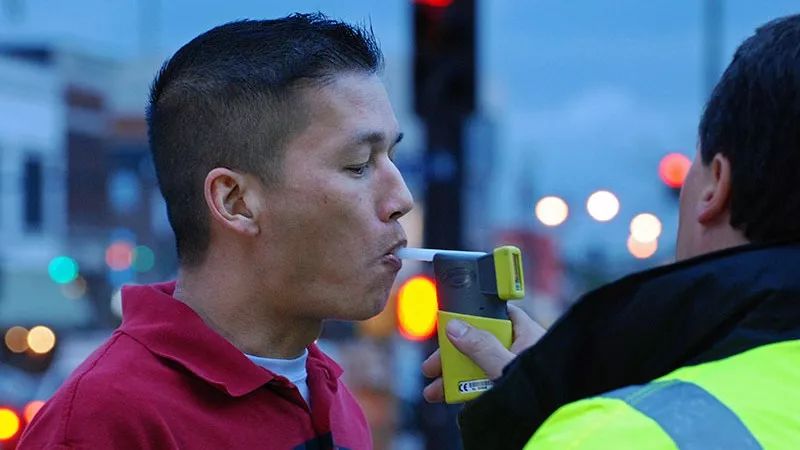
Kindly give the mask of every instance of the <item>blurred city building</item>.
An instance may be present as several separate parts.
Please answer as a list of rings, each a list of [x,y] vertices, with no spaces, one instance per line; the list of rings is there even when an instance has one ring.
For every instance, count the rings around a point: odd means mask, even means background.
[[[0,228],[4,244],[0,249],[0,331],[13,326],[32,327],[41,323],[64,333],[84,329],[110,329],[120,321],[112,302],[114,292],[124,283],[161,280],[176,272],[173,243],[148,150],[143,112],[149,81],[158,63],[123,63],[54,44],[19,43],[0,44],[0,113],[15,119],[0,124],[0,168],[3,174],[0,189]],[[19,355],[11,361],[24,360]]]

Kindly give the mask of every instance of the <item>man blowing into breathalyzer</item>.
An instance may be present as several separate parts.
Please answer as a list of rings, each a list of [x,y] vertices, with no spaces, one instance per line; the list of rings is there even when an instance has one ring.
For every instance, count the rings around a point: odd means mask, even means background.
[[[218,26],[187,43],[164,65],[153,84],[147,115],[151,148],[160,187],[176,237],[180,266],[177,282],[123,288],[123,322],[110,339],[83,363],[33,420],[21,440],[19,450],[66,449],[369,449],[373,443],[362,411],[341,379],[342,370],[314,344],[326,319],[362,320],[378,314],[384,307],[401,263],[394,253],[407,242],[398,220],[412,208],[412,198],[392,158],[402,135],[379,75],[383,59],[371,32],[320,16],[298,14],[275,20],[246,20]]]

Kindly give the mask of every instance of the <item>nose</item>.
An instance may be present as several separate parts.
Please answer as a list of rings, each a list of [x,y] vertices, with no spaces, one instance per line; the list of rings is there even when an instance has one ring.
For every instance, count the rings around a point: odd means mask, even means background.
[[[399,170],[393,162],[387,160],[385,177],[382,177],[381,183],[385,188],[384,201],[381,202],[380,211],[380,217],[382,221],[387,222],[398,219],[408,213],[413,207],[413,197]]]

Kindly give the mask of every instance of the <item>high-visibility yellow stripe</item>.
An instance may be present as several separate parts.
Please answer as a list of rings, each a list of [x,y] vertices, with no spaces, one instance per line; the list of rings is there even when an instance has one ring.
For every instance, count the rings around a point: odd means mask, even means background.
[[[695,383],[713,395],[735,412],[765,449],[800,449],[800,339],[762,346],[722,360],[681,368],[658,380],[680,380]]]
[[[701,387],[693,383],[673,379],[652,382],[642,386],[631,386],[604,394],[603,398],[619,398],[638,411],[654,420],[671,438],[680,450],[704,450],[712,448],[746,450],[763,450],[761,446],[738,416],[727,406]],[[725,429],[725,433],[718,432]]]

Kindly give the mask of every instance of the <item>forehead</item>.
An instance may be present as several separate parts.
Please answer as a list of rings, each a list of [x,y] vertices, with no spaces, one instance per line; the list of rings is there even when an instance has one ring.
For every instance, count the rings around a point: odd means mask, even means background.
[[[309,115],[309,128],[337,128],[343,131],[363,133],[372,132],[397,133],[398,124],[384,86],[380,79],[375,74],[351,73],[344,73],[336,76],[324,85],[307,88],[303,93],[303,99]]]

